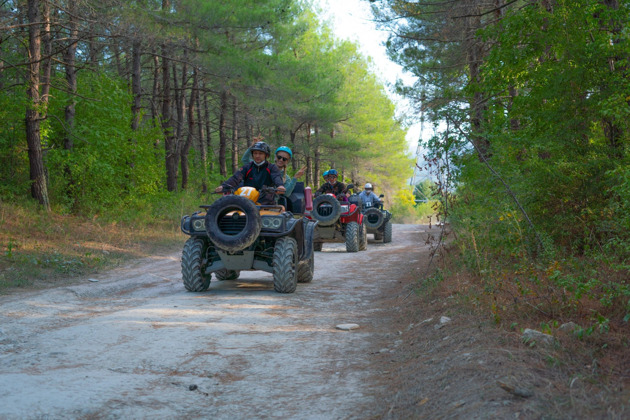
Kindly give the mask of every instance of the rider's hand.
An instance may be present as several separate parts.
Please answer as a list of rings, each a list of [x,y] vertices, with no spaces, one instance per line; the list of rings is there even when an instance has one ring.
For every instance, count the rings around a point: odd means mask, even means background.
[[[223,187],[222,186],[218,186],[220,187],[215,188],[215,192],[218,193],[222,192],[223,191]]]
[[[286,192],[286,188],[283,186],[278,186],[280,187],[276,187],[278,188],[276,189],[279,194],[284,194]]]
[[[307,166],[305,165],[295,174],[295,178],[301,178],[304,174],[307,168]]]

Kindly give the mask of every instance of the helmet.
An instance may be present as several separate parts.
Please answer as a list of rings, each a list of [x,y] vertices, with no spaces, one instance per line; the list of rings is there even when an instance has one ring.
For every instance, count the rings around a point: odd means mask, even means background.
[[[261,141],[256,143],[250,148],[250,151],[261,151],[265,153],[267,157],[269,157],[271,150],[268,144],[266,143]]]
[[[329,171],[326,171],[322,174],[323,178],[326,178],[329,173]]]
[[[276,154],[281,151],[288,153],[291,158],[293,157],[292,152],[290,148],[285,146],[281,146],[280,148],[279,146],[275,152]]]
[[[371,183],[366,183],[364,187],[364,189],[373,189],[373,187]]]
[[[335,169],[329,169],[331,170],[327,171],[327,175],[333,175],[337,176],[338,174],[337,170]]]

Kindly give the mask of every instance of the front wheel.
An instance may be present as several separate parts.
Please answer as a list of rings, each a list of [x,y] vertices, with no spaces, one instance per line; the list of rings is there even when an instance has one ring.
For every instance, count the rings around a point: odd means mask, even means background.
[[[298,263],[298,268],[297,281],[300,283],[309,283],[313,280],[314,272],[314,252],[312,252],[309,258]]]
[[[200,238],[191,237],[186,242],[183,249],[181,262],[182,274],[182,280],[187,291],[194,292],[202,292],[207,290],[209,286],[211,278],[211,274],[205,274],[206,264],[204,261],[205,252],[208,246],[207,241]]]
[[[346,227],[345,238],[346,248],[347,252],[358,252],[360,244],[360,225],[356,222],[349,222]]]
[[[359,246],[359,251],[366,251],[368,242],[367,241],[367,227],[365,224],[361,224],[360,230],[360,234],[359,241],[360,239]]]
[[[281,293],[293,293],[297,287],[297,242],[292,237],[282,237],[277,240],[275,244],[273,258],[273,283],[275,291]]]
[[[391,222],[387,221],[385,224],[384,228],[383,239],[383,243],[387,243],[392,242],[392,226]]]

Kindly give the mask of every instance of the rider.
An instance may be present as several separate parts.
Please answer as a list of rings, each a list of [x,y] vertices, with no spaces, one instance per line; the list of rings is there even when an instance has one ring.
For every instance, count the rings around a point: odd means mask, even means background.
[[[214,190],[219,193],[226,189],[237,189],[241,183],[245,186],[253,187],[260,191],[263,186],[272,186],[276,187],[278,192],[284,194],[286,191],[282,178],[282,174],[278,167],[268,162],[267,159],[270,155],[270,147],[264,142],[261,141],[256,143],[250,148],[253,160],[240,169],[231,177]],[[268,205],[275,204],[275,197],[273,193],[265,193],[260,195],[258,202],[264,205]]]
[[[292,179],[286,172],[289,163],[292,158],[292,152],[290,148],[285,146],[280,146],[275,153],[275,166],[277,166],[283,174],[284,185],[286,189],[285,195],[289,197],[293,191],[297,182],[297,179],[302,177],[306,170],[306,166],[302,167],[295,175]],[[242,158],[242,163],[245,165],[252,161],[252,156],[251,147],[247,149]]]
[[[323,173],[324,178],[327,182],[320,186],[320,188],[315,192],[315,196],[330,193],[335,194],[340,201],[347,201],[346,192],[346,188],[347,188],[345,184],[337,181],[338,177],[338,173],[336,169],[331,169]]]
[[[369,182],[365,184],[364,189],[360,194],[359,192],[359,197],[366,208],[367,207],[378,207],[382,204],[380,199],[373,191],[373,185]]]

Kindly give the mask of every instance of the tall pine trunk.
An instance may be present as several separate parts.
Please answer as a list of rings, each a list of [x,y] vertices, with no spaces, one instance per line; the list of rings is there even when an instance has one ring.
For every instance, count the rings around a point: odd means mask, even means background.
[[[26,130],[26,136],[30,169],[31,196],[39,202],[46,210],[50,212],[50,205],[47,188],[47,184],[40,133],[40,122],[41,116],[39,110],[41,105],[40,90],[41,30],[40,26],[41,20],[39,0],[28,0],[27,7],[27,13],[29,24],[29,50],[30,58],[28,68],[27,96],[29,100],[27,106],[25,118]]]
[[[234,96],[233,100],[232,117],[232,146],[231,150],[232,168],[232,172],[235,173],[240,167],[239,163],[239,159],[238,134],[238,101]]]
[[[219,154],[218,159],[219,161],[220,173],[223,177],[227,177],[226,155],[227,139],[227,135],[226,131],[227,125],[228,99],[228,93],[226,89],[222,89],[220,97],[220,105],[219,128]]]

